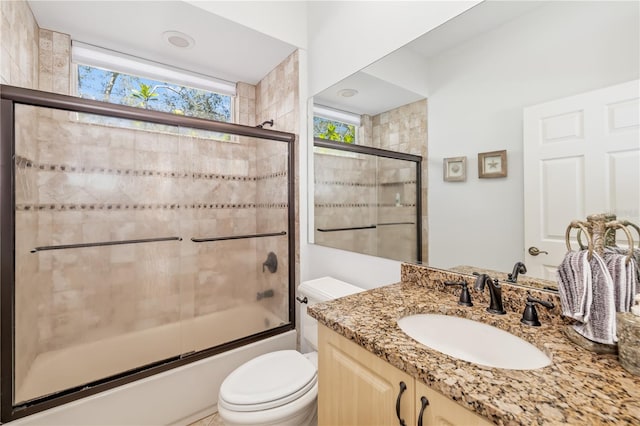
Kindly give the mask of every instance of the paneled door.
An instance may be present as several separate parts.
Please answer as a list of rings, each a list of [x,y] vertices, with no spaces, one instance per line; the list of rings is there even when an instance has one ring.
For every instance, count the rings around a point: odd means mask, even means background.
[[[626,219],[637,225],[640,221],[640,82],[637,80],[525,108],[524,113],[524,166],[525,258],[530,275],[554,280],[557,267],[566,252],[565,237],[566,228],[573,219],[585,220],[587,215],[599,213],[615,213],[619,219]],[[619,245],[627,244],[623,233],[618,232]],[[572,248],[577,248],[574,230]]]

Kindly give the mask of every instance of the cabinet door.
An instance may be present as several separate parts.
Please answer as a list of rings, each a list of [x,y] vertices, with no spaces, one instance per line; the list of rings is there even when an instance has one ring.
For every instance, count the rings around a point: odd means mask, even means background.
[[[396,404],[400,390],[400,382],[404,383],[406,387],[400,398],[400,416],[407,426],[415,425],[414,388],[415,382],[413,378],[345,338],[319,324],[319,369],[318,422],[320,426],[361,425],[399,425],[400,423],[396,414]]]
[[[463,407],[452,400],[437,392],[417,380],[415,384],[416,398],[416,414],[419,421],[420,410],[422,406],[421,397],[425,396],[429,403],[424,411],[422,419],[422,423],[417,426],[446,426],[453,425],[476,426],[488,426],[493,424],[488,420]]]

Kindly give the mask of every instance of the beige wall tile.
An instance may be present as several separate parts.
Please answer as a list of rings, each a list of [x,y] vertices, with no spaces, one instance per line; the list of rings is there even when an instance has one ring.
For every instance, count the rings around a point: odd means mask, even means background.
[[[2,49],[2,64],[0,71],[3,83],[26,88],[38,88],[38,26],[27,2],[22,0],[2,1],[2,7],[0,11],[0,37]]]

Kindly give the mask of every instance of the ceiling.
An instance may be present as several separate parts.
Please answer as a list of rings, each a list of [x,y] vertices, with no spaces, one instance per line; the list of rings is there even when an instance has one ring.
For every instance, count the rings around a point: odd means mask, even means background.
[[[368,67],[335,84],[314,97],[314,103],[352,113],[374,115],[414,102],[425,97],[422,87],[428,87],[428,60],[456,46],[508,22],[545,4],[543,1],[484,1],[404,46],[389,56],[381,59],[378,63],[394,61],[395,72],[388,73],[389,78],[384,79],[372,76],[368,71]],[[423,81],[420,89],[410,90],[406,87],[401,87],[396,79],[406,68],[419,67]],[[349,88],[358,90],[358,95],[346,98],[339,95],[340,91]],[[401,62],[403,57],[408,58],[412,56],[421,58],[422,62]],[[404,55],[398,55],[400,50],[405,50]]]
[[[339,110],[360,114],[375,115],[424,98],[424,96],[397,86],[390,82],[371,75],[364,71],[360,71],[332,86],[314,97],[314,103]],[[346,89],[353,89],[358,91],[357,95],[349,98],[342,97],[341,92]]]
[[[71,39],[189,71],[233,82],[257,83],[295,50],[293,46],[182,1],[84,1],[28,0],[39,27],[71,35]],[[195,40],[195,44],[187,49],[176,48],[162,38],[165,31],[177,31],[187,34]]]

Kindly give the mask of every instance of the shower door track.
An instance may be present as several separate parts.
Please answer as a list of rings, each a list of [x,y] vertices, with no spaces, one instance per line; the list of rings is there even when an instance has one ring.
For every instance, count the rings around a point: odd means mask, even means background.
[[[183,116],[34,90],[4,85],[0,85],[0,236],[0,365],[0,422],[5,423],[120,386],[218,354],[295,329],[295,185],[294,180],[295,134],[254,127]],[[15,104],[43,107],[71,112],[94,114],[110,117],[205,130],[287,143],[287,165],[287,230],[269,235],[288,235],[288,323],[220,345],[195,352],[189,352],[55,393],[14,404],[15,308],[15,129]],[[157,239],[132,240],[36,247],[33,252],[107,245],[128,244],[181,240],[180,237],[162,237]]]

